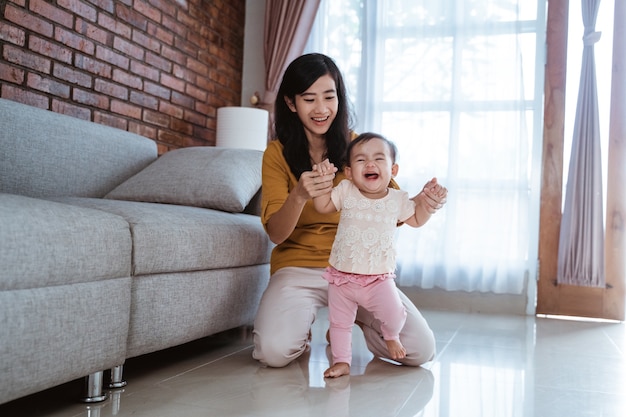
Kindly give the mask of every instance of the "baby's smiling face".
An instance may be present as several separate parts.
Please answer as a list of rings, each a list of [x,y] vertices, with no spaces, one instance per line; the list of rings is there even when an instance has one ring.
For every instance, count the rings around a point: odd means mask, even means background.
[[[364,196],[375,199],[384,197],[387,193],[390,180],[397,175],[398,169],[398,165],[393,161],[389,145],[383,140],[379,138],[372,138],[355,145],[352,149],[350,156],[350,163],[345,170],[346,176],[354,182]]]

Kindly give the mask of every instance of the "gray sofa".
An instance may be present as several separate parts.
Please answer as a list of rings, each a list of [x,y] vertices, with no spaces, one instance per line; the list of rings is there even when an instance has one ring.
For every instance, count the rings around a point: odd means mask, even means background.
[[[158,158],[154,141],[128,132],[0,99],[0,404],[85,376],[87,391],[85,401],[104,400],[102,374],[110,368],[113,386],[124,385],[121,374],[125,360],[251,323],[269,276],[269,257],[272,246],[258,218],[262,152],[252,150],[198,147],[173,150]]]

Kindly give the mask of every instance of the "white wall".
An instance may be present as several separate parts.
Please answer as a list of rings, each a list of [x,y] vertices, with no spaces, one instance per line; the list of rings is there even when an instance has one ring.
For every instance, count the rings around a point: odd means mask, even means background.
[[[251,107],[250,99],[256,91],[262,96],[265,89],[265,67],[263,53],[264,21],[265,9],[266,0],[246,0],[246,8],[244,40],[244,52],[242,82],[242,90],[241,105],[245,107]]]

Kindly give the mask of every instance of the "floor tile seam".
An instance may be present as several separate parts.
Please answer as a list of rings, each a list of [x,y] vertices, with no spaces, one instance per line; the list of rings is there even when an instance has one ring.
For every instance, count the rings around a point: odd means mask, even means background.
[[[410,394],[406,395],[406,398],[403,404],[398,409],[398,413],[394,414],[397,416],[400,415],[400,414],[405,407],[418,389],[421,388],[422,384],[423,381],[420,381],[420,383],[416,385]]]
[[[440,357],[443,355],[457,335],[458,333],[458,328],[454,333],[448,340],[440,351],[435,352],[435,356],[431,362],[433,363],[438,362]]]
[[[458,341],[454,342],[450,341],[447,345],[461,346],[477,348],[501,349],[502,350],[524,352],[528,352],[528,347],[524,346],[517,346],[492,344],[482,343],[473,343],[469,341]]]
[[[605,331],[602,332],[609,341],[615,348],[621,357],[623,357],[625,356],[625,352],[624,352],[613,338]]]
[[[599,359],[603,361],[609,360],[614,361],[622,361],[626,362],[626,356],[620,352],[606,352],[586,353],[588,352],[581,353],[581,349],[573,346],[565,347],[559,349],[559,346],[553,347],[542,346],[540,347],[535,347],[534,351],[536,356],[556,357],[561,358],[568,356],[575,356],[576,360],[580,361],[583,360]]]
[[[212,364],[235,355],[246,350],[250,349],[253,345],[248,345],[224,355],[199,365],[162,380],[158,383],[163,383],[184,375]]]
[[[219,412],[223,411],[214,407],[209,407],[201,405],[196,403],[190,402],[184,402],[176,399],[168,403],[168,406],[171,406],[173,404],[183,407],[187,409],[192,408],[195,410],[203,412],[202,416],[203,415],[207,415],[206,412]],[[84,414],[79,415],[84,417]],[[207,414],[210,415],[215,415],[213,414]],[[90,415],[87,416],[90,417]],[[188,411],[190,410],[185,410]]]
[[[589,394],[598,394],[616,396],[620,398],[624,395],[621,391],[615,392],[603,390],[580,389],[571,387],[556,387],[552,384],[547,384],[535,383],[534,386],[535,390],[538,388],[549,389],[555,391],[563,391],[572,393]]]

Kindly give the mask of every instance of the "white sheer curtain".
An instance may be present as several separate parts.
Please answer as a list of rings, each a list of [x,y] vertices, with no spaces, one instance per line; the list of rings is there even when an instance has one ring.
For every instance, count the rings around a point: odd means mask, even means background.
[[[400,150],[398,183],[413,195],[434,175],[449,188],[448,204],[421,229],[401,228],[398,239],[398,284],[405,286],[500,293],[521,294],[529,279],[535,278],[538,234],[539,172],[541,153],[545,16],[545,0],[395,0],[323,0],[306,50],[326,53],[334,58],[344,73],[355,107],[359,131],[377,131],[396,142]]]

